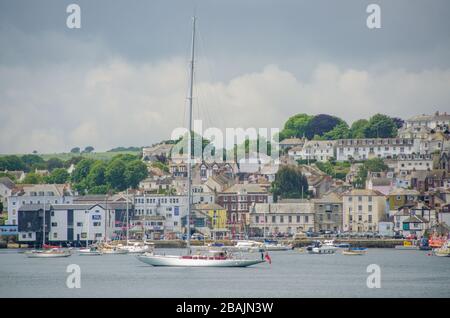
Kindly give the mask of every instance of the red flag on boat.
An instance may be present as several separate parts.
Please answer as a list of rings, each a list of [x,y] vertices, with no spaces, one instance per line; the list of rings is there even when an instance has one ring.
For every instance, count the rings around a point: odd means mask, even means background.
[[[265,254],[265,258],[268,263],[271,264],[271,259],[267,251]]]

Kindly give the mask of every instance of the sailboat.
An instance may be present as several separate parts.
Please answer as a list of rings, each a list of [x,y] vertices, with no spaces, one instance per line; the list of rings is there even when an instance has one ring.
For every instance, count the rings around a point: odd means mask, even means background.
[[[152,251],[152,247],[153,243],[149,243],[145,241],[145,234],[144,232],[143,235],[143,241],[141,242],[130,242],[129,237],[129,205],[128,194],[128,190],[127,188],[126,195],[126,245],[119,246],[119,249],[128,252],[126,253],[136,254],[140,254]],[[143,223],[143,231],[145,232],[145,228]]]
[[[225,250],[209,250],[202,254],[192,255],[190,247],[190,218],[192,203],[192,159],[191,140],[190,136],[192,132],[193,100],[194,70],[196,17],[193,17],[192,28],[192,38],[190,72],[189,107],[189,133],[188,152],[189,154],[187,162],[188,169],[188,210],[186,219],[187,237],[187,247],[188,255],[181,256],[179,255],[156,255],[153,253],[147,253],[137,256],[138,260],[153,266],[197,267],[245,267],[265,262],[265,259],[246,259],[236,256]]]
[[[45,222],[46,206],[45,198],[44,196],[43,211],[43,230],[42,245],[43,249],[38,250],[34,250],[27,252],[25,252],[25,255],[29,258],[56,258],[67,257],[71,256],[71,252],[68,250],[64,250],[60,248],[54,247],[48,248],[44,248],[47,246],[45,240],[45,230],[46,226]]]

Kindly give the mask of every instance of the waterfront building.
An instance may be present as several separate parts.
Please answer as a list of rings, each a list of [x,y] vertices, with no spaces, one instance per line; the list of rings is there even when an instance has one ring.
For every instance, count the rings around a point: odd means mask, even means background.
[[[315,226],[314,202],[306,200],[299,200],[295,202],[284,201],[276,203],[257,203],[251,211],[250,216],[250,227],[252,234],[263,236],[265,230],[265,235],[286,234],[294,234],[300,232],[313,231]]]
[[[18,212],[21,206],[26,204],[29,205],[43,205],[44,203],[48,205],[53,204],[72,204],[74,194],[68,184],[38,184],[36,185],[18,185],[11,191],[11,195],[7,198],[8,204],[8,225],[18,225]]]
[[[310,200],[313,202],[315,215],[314,216],[314,229],[316,232],[323,231],[329,231],[338,232],[342,231],[343,223],[343,208],[342,197],[336,193],[330,192],[319,198]]]
[[[383,219],[385,215],[386,205],[386,200],[384,195],[380,191],[365,189],[354,189],[342,195],[343,203],[343,230],[346,232],[366,232],[371,231],[375,232],[378,231],[378,222]]]
[[[305,138],[286,138],[279,142],[279,146],[281,151],[285,151],[285,150],[299,147],[301,148],[305,144],[306,140]]]
[[[395,211],[402,207],[406,205],[410,205],[418,201],[420,193],[416,190],[412,189],[394,188],[387,196],[388,200],[388,204],[389,210],[394,211]]]
[[[397,157],[396,172],[401,175],[406,175],[413,171],[421,171],[419,170],[425,171],[433,169],[433,155],[429,154],[413,154],[405,155],[405,154]]]
[[[10,197],[12,192],[15,187],[15,184],[10,178],[6,177],[0,177],[0,202],[4,205],[2,206],[7,207],[7,198]]]
[[[253,204],[262,203],[269,203],[273,200],[271,194],[264,188],[257,184],[236,184],[217,195],[218,204],[227,210],[228,228],[232,231],[232,235],[239,234],[243,234],[250,224],[250,220],[249,215]]]

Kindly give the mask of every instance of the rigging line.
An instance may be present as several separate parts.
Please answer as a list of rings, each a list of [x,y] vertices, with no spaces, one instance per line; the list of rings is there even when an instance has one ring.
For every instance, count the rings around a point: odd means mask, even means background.
[[[215,103],[219,110],[223,110],[224,109],[223,105],[220,100],[217,87],[216,88],[216,83],[220,83],[219,81],[215,80],[214,76],[211,74],[213,74],[212,67],[211,63],[205,58],[205,63],[206,67],[207,75],[211,84],[212,91],[212,95],[214,95]],[[206,56],[206,52],[205,48],[203,35],[201,31],[199,29],[198,36],[200,44],[199,46]],[[221,127],[224,127],[224,123],[223,118],[219,116],[218,120]]]

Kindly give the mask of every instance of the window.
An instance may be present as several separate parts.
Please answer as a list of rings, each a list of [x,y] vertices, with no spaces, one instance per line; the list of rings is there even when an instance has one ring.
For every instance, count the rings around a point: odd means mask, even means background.
[[[93,222],[93,226],[96,227],[101,226],[101,222]]]
[[[95,233],[95,237],[98,238],[102,237],[102,233]]]
[[[309,216],[306,215],[304,218],[305,219],[305,223],[308,223],[309,221]]]
[[[369,205],[368,208],[368,212],[372,212],[372,205]]]
[[[296,219],[297,219],[297,223],[300,223],[300,216],[297,216]]]
[[[372,223],[372,215],[368,215],[368,222],[371,223]]]
[[[54,232],[53,234],[53,238],[55,238],[56,240],[57,236],[57,232]]]
[[[57,227],[57,222],[52,222],[51,225],[53,227]]]
[[[83,223],[81,222],[77,222],[77,226],[80,227],[84,226],[83,225]]]
[[[259,223],[259,216],[255,216],[255,223]]]
[[[288,222],[291,223],[292,223],[292,216],[288,216]]]
[[[284,223],[284,217],[282,216],[280,216],[280,223]]]
[[[272,216],[272,223],[276,223],[276,217],[274,216]]]
[[[361,223],[362,219],[362,215],[359,215],[358,217],[358,221],[360,221]]]
[[[51,211],[51,216],[55,216],[55,215],[54,211]]]

